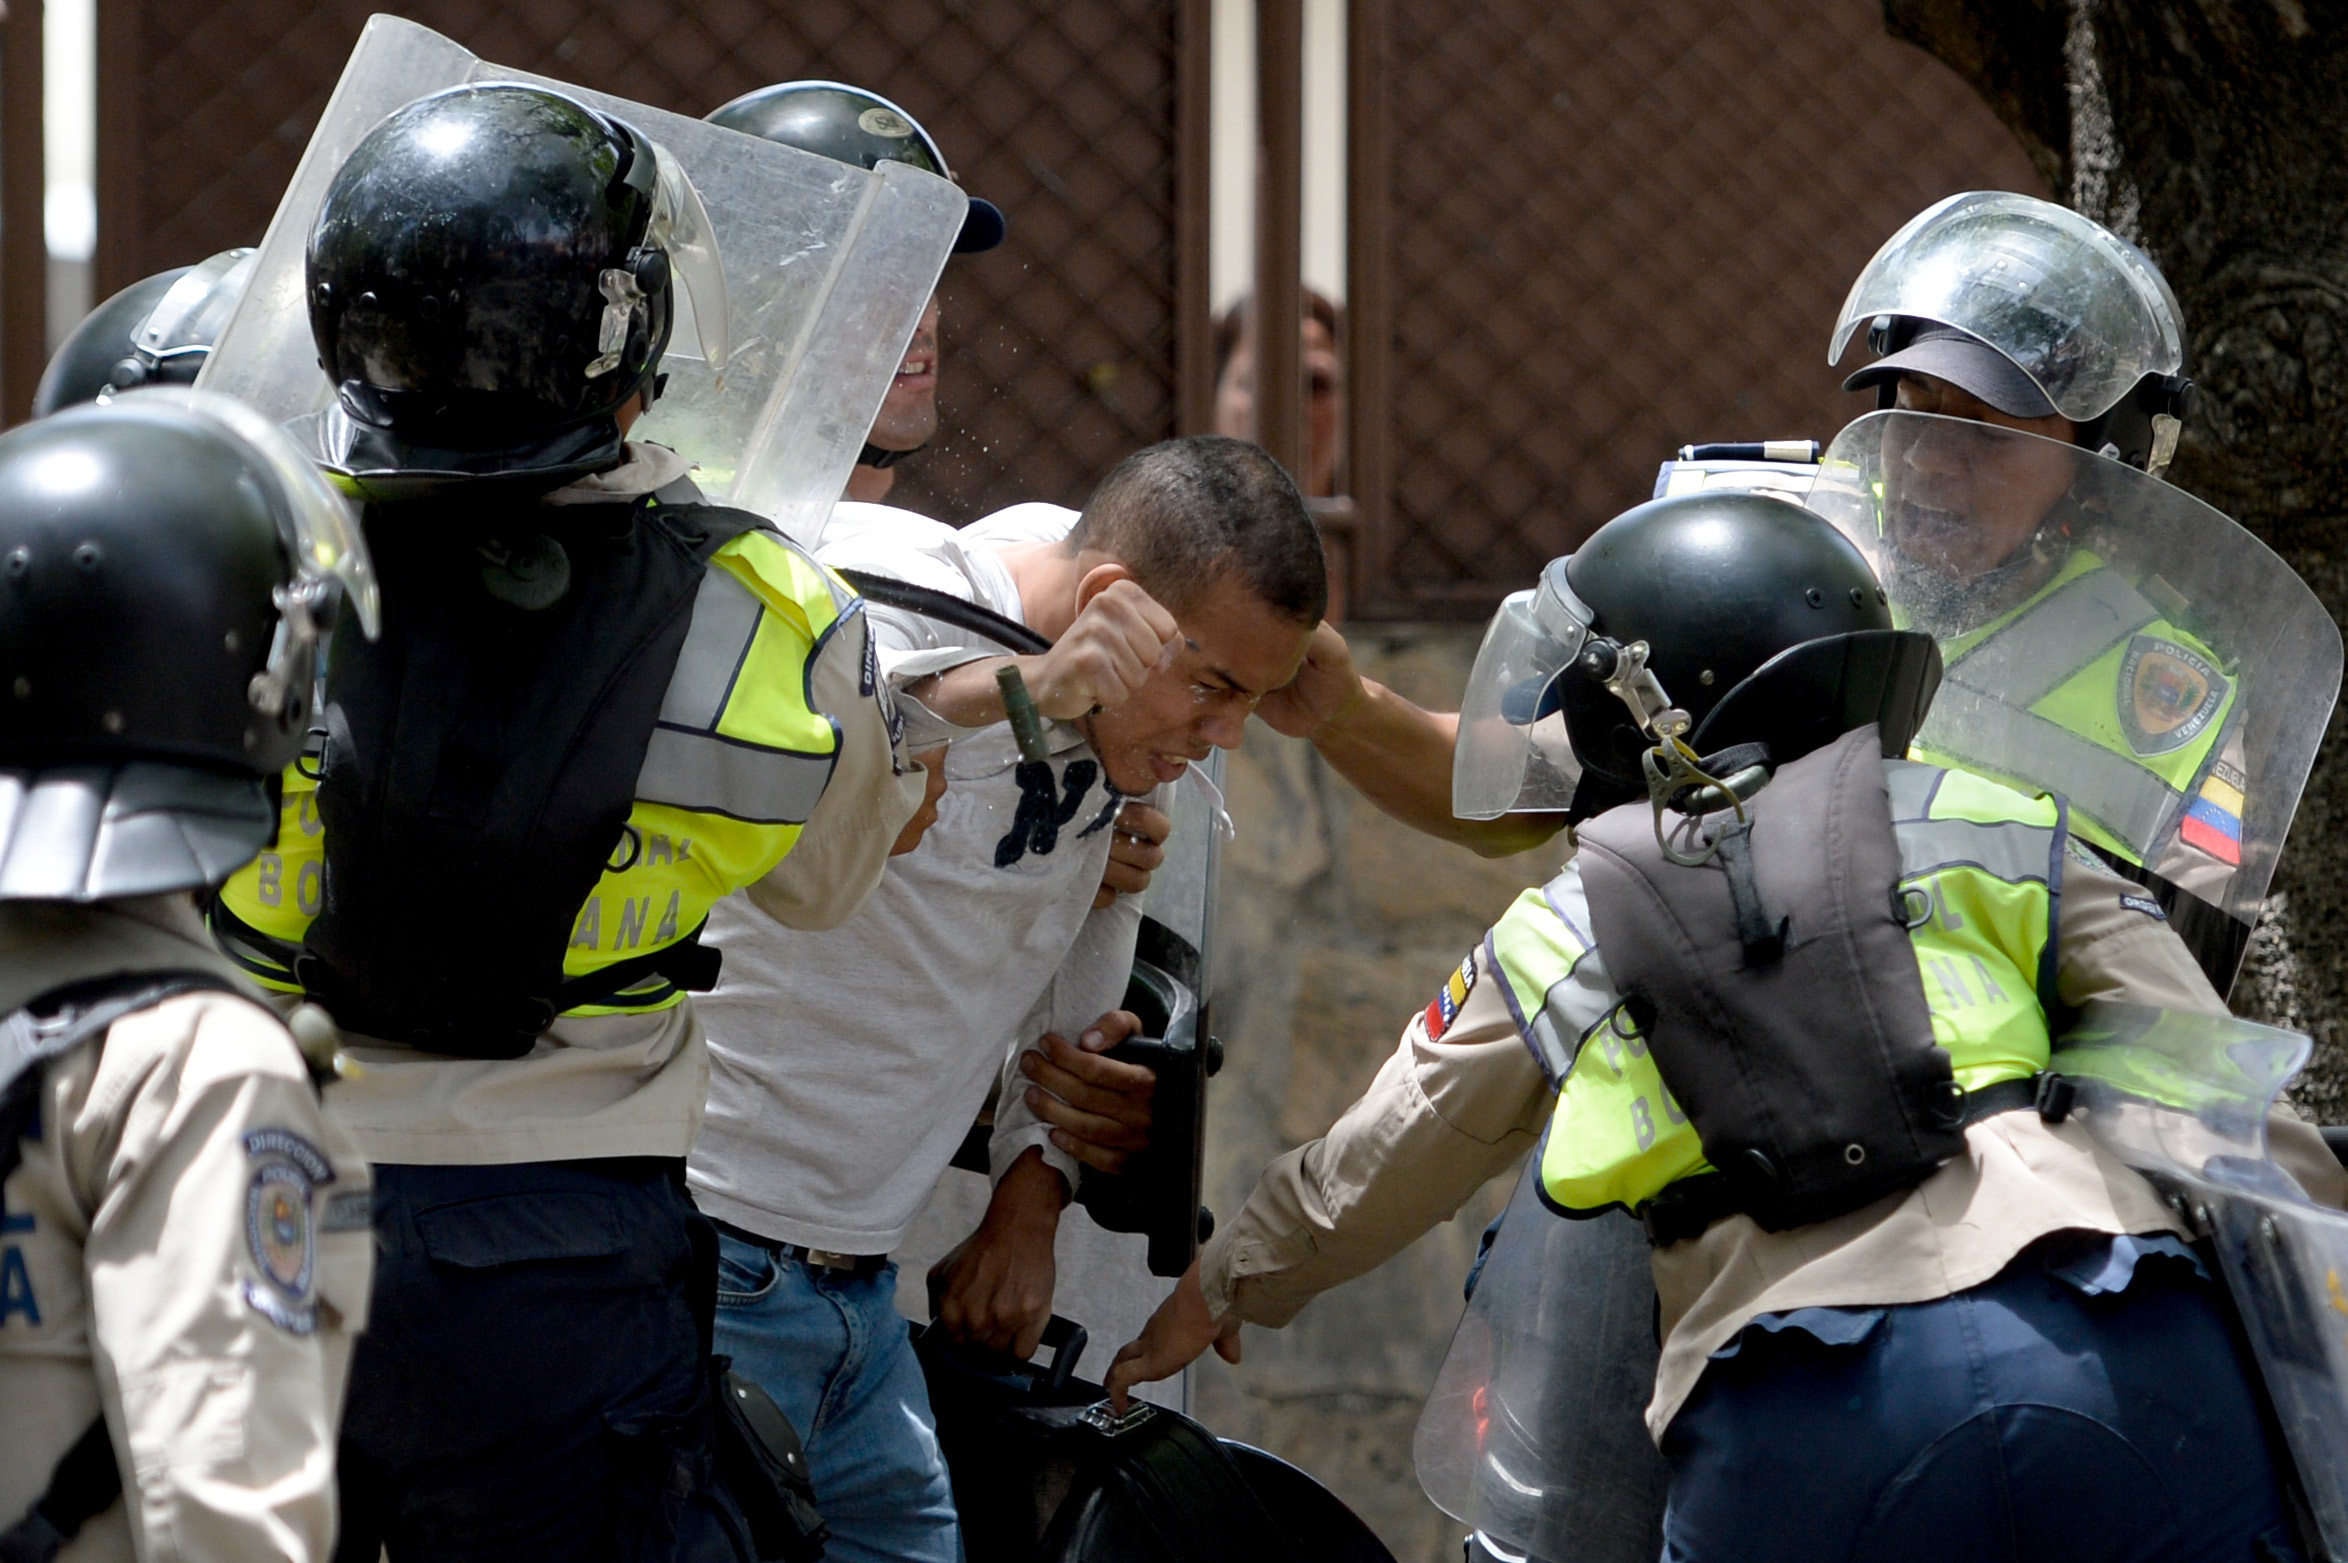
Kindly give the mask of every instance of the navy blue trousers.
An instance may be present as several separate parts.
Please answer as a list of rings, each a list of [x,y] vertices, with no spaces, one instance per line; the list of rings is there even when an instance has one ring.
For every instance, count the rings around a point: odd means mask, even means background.
[[[375,1169],[377,1262],[368,1328],[357,1344],[340,1451],[341,1563],[375,1563],[384,1545],[394,1563],[727,1563],[744,1556],[739,1514],[715,1479],[714,1406],[705,1365],[715,1294],[715,1233],[683,1193],[680,1163],[650,1158],[499,1166],[379,1166]]]
[[[2094,1239],[2042,1243],[1989,1283],[1935,1302],[1870,1309],[1807,1309],[1758,1321],[1712,1362],[1663,1443],[1674,1472],[1666,1520],[1665,1563],[1860,1563],[2118,1563],[2154,1559],[2274,1563],[2299,1557],[2249,1374],[2215,1292],[2173,1240]]]

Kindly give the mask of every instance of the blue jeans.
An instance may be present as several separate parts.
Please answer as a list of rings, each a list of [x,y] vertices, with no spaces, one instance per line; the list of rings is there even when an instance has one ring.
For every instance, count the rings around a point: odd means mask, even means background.
[[[1674,1476],[1665,1521],[1665,1563],[1840,1563],[2151,1563],[2161,1560],[2267,1563],[2299,1557],[2249,1374],[2211,1284],[2181,1244],[2168,1239],[2054,1239],[2030,1249],[1993,1280],[1939,1301],[1887,1307],[1802,1309],[1758,1319],[1715,1357],[1663,1442]]]
[[[921,1367],[910,1346],[906,1322],[895,1308],[896,1266],[862,1277],[817,1270],[721,1232],[715,1349],[770,1394],[803,1438],[818,1505],[832,1532],[826,1563],[960,1563],[961,1545],[952,1492]]]

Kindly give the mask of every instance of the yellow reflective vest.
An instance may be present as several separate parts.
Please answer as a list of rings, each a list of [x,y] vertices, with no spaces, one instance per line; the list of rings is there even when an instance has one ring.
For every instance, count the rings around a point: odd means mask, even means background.
[[[2240,863],[2245,777],[2219,754],[2240,697],[2238,678],[2211,648],[2170,621],[2156,605],[2089,550],[2075,549],[2049,582],[2026,602],[1991,623],[1942,643],[1946,676],[1932,708],[1931,741],[1914,745],[1914,758],[2004,776],[2000,761],[2027,755],[2035,779],[2056,784],[2070,806],[2073,830],[2135,865],[2149,864],[2171,836],[2228,866]]]
[[[2057,907],[2068,834],[2063,804],[2048,795],[2029,796],[1964,772],[1905,760],[1885,762],[1900,863],[1900,893],[1937,1043],[1950,1054],[1957,1083],[1970,1092],[2047,1067]],[[1549,885],[1525,892],[1487,936],[1486,966],[1497,972],[1523,1037],[1558,1093],[1542,1155],[1542,1189],[1552,1205],[1579,1213],[1619,1206],[1635,1211],[1675,1181],[1711,1170],[1689,1119],[1671,1096],[1597,949],[1578,864],[1570,863]]]
[[[870,669],[870,647],[862,605],[851,589],[795,545],[771,532],[752,530],[712,555],[639,777],[625,841],[576,915],[563,969],[569,979],[672,945],[698,930],[716,901],[771,872],[791,850],[829,782],[841,739],[835,721],[809,701],[810,670],[817,657],[848,657]],[[223,886],[212,922],[225,948],[260,981],[279,992],[301,991],[287,962],[321,909],[326,848],[314,781],[297,766],[287,769],[277,842]],[[582,1005],[568,1014],[595,1015],[672,1007],[683,995],[668,979],[652,974],[601,1004]],[[467,882],[463,864],[448,866],[450,918],[495,917],[497,886]]]

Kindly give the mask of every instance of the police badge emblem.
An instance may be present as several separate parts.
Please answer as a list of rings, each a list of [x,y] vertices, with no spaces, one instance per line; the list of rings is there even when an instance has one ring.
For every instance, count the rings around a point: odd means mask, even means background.
[[[2171,640],[2141,634],[2132,638],[2122,661],[2117,693],[2118,717],[2126,739],[2137,754],[2147,756],[2172,752],[2188,745],[2205,733],[2224,705],[2230,689],[2229,681],[2204,656]]]
[[[244,1135],[244,1145],[254,1164],[246,1193],[245,1224],[248,1252],[262,1279],[244,1283],[245,1302],[283,1329],[303,1336],[314,1332],[317,1322],[314,1286],[316,1261],[316,1189],[336,1178],[330,1161],[305,1138],[286,1129],[261,1129]]]

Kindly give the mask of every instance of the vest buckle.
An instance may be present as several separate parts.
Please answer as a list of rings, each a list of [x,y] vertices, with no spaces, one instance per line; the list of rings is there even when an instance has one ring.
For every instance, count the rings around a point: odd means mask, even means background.
[[[2076,1086],[2070,1079],[2051,1070],[2042,1071],[2036,1078],[2035,1107],[2043,1121],[2051,1125],[2064,1121],[2069,1115],[2075,1102]]]

